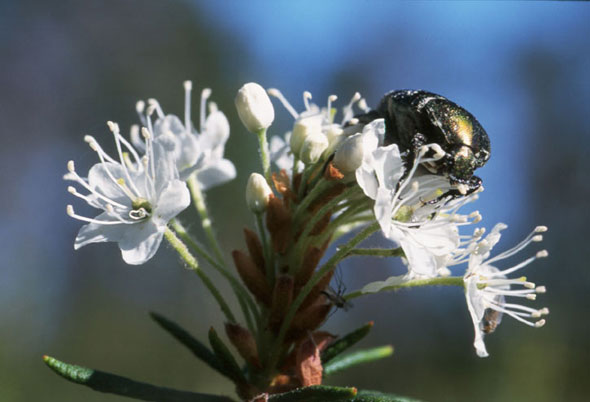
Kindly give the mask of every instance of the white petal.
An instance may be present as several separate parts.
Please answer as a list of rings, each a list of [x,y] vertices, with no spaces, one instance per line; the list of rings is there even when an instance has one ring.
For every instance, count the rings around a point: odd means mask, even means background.
[[[207,117],[205,124],[204,132],[199,135],[199,143],[203,150],[211,150],[212,154],[217,158],[222,158],[225,144],[229,137],[230,131],[229,123],[225,115],[220,111],[215,111]]]
[[[205,190],[234,179],[236,176],[236,169],[232,162],[226,159],[222,159],[213,164],[197,172],[197,178],[203,190]]]
[[[157,119],[154,125],[154,133],[156,138],[160,135],[170,132],[176,135],[186,132],[186,129],[183,124],[179,117],[172,115],[166,115],[165,117]]]
[[[179,175],[176,165],[173,151],[169,149],[162,143],[156,141],[152,142],[154,149],[155,184],[156,194],[161,193],[171,180],[178,179]]]
[[[90,223],[81,227],[75,240],[74,249],[78,249],[91,243],[109,242],[110,241],[116,242],[120,240],[128,225],[124,224],[116,225],[102,225],[94,223]],[[105,211],[94,219],[105,220],[113,220]]]
[[[403,162],[400,155],[399,150],[396,144],[392,144],[386,147],[378,147],[373,153],[373,167],[375,170],[380,187],[382,187],[394,190],[397,186],[398,181],[402,177],[404,170]]]
[[[386,189],[380,186],[377,190],[374,207],[374,211],[376,219],[379,222],[381,229],[386,237],[391,238],[392,234],[391,235],[390,231],[392,224],[392,219],[393,205],[394,203],[391,190]],[[396,238],[391,240],[397,240]]]
[[[484,335],[480,327],[480,323],[483,317],[485,311],[485,307],[481,298],[480,295],[475,278],[472,277],[467,279],[465,284],[466,288],[465,292],[467,305],[473,323],[475,335],[473,344],[479,357],[487,357],[488,355],[483,339]]]
[[[369,198],[374,199],[377,197],[377,190],[379,186],[374,170],[367,164],[365,162],[356,170],[355,174],[357,182],[363,191]]]
[[[165,227],[159,228],[156,225],[150,218],[149,220],[128,226],[128,228],[119,242],[119,246],[121,250],[123,260],[128,264],[133,265],[138,265],[144,263],[154,256],[163,238]]]
[[[388,287],[397,286],[405,282],[410,278],[406,275],[402,275],[400,276],[392,276],[383,281],[378,281],[370,283],[364,286],[361,290],[362,293],[376,293],[383,290]]]
[[[113,181],[107,173],[107,169],[116,180],[122,178],[127,182],[128,180],[124,173],[122,166],[119,164],[109,162],[94,164],[88,174],[88,182],[90,187],[113,201],[126,205],[131,205],[131,201],[118,184]]]
[[[173,218],[186,208],[190,203],[190,193],[185,182],[176,179],[170,182],[169,182],[160,195],[152,218],[157,226],[164,226]]]

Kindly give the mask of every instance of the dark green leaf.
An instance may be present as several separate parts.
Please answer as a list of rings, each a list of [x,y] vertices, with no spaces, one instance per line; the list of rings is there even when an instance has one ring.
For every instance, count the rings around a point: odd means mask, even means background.
[[[212,326],[209,331],[209,341],[217,359],[221,364],[222,373],[236,383],[247,383],[243,373],[231,352],[219,337]]]
[[[351,402],[421,402],[415,399],[400,396],[392,394],[387,394],[375,391],[362,390],[364,391],[359,391],[357,397],[349,400]],[[337,401],[340,402],[346,402],[344,401]]]
[[[373,361],[388,357],[393,354],[393,347],[388,345],[380,347],[363,350],[347,354],[343,356],[334,359],[330,362],[324,365],[324,375],[329,375],[356,365]]]
[[[322,386],[320,385],[301,388],[288,392],[269,396],[268,401],[271,402],[337,402],[352,400],[357,393],[356,388],[350,387],[344,387]]]
[[[365,337],[370,331],[374,324],[372,321],[346,335],[329,346],[322,352],[321,357],[322,363],[325,364],[341,353],[355,344]]]
[[[203,361],[212,368],[223,375],[225,375],[223,366],[211,350],[206,346],[181,327],[172,321],[169,320],[161,315],[154,312],[150,312],[151,318],[183,345],[189,349],[195,356]]]
[[[70,381],[87,386],[96,391],[124,396],[131,398],[147,401],[186,402],[232,402],[233,400],[228,397],[180,391],[139,382],[120,376],[62,362],[54,358],[45,355],[43,358],[46,364],[55,372],[62,377]]]

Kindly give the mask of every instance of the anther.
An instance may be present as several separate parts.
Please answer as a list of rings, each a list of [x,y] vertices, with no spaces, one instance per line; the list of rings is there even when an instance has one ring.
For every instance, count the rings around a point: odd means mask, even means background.
[[[189,91],[192,90],[192,81],[188,80],[186,81],[184,81],[183,85],[185,90]]]
[[[106,204],[105,209],[107,212],[112,213],[114,212],[114,209],[112,205],[110,204]]]
[[[539,311],[541,315],[548,315],[549,313],[549,309],[546,307],[543,308],[539,310]]]
[[[74,194],[78,191],[74,188],[76,187],[70,186],[68,186],[67,189],[68,192],[72,194]]]
[[[73,216],[75,214],[74,209],[72,205],[67,205],[66,209],[66,213],[70,216]]]
[[[350,125],[355,125],[359,123],[359,119],[357,118],[353,118],[349,120]]]
[[[150,139],[151,136],[149,131],[146,127],[142,127],[141,129],[141,133],[145,140]]]
[[[74,173],[75,171],[75,165],[73,160],[71,160],[67,162],[67,169],[70,173]]]
[[[311,100],[312,98],[312,94],[308,91],[304,91],[303,94],[304,101],[307,100]]]
[[[358,106],[361,110],[365,111],[369,108],[365,99],[363,98],[358,102]]]
[[[546,292],[546,287],[544,286],[538,286],[537,288],[536,286],[535,292],[541,294],[547,293]]]
[[[530,282],[526,282],[522,285],[526,288],[530,289],[534,289],[536,285],[534,284],[536,283]]]
[[[536,258],[544,258],[548,256],[548,251],[546,250],[542,250],[536,253]]]
[[[358,92],[356,92],[353,96],[350,103],[352,104],[358,102],[362,97],[360,93]]]
[[[548,230],[547,226],[539,225],[541,226],[537,226],[534,231],[538,233],[546,232]]]
[[[414,181],[411,183],[411,187],[412,191],[418,191],[419,187],[419,185],[418,181]]]
[[[536,300],[536,294],[527,294],[526,297],[526,299],[531,300]]]
[[[119,133],[119,126],[118,124],[111,121],[107,121],[107,126],[108,126],[110,131],[114,133]]]
[[[543,236],[541,235],[536,235],[531,238],[532,243],[533,242],[541,242],[543,240]]]
[[[208,99],[211,95],[212,91],[210,88],[204,88],[201,93],[201,98],[204,100]]]
[[[267,91],[268,95],[278,98],[280,98],[281,95],[279,90],[275,88],[268,88]]]
[[[331,95],[328,97],[328,101],[330,102],[334,102],[338,99],[337,95]]]
[[[156,111],[157,107],[157,105],[149,101],[153,101],[153,99],[149,99],[151,100],[148,100],[147,115],[150,116]]]
[[[145,102],[141,100],[136,103],[136,112],[140,114],[144,112],[145,108]]]
[[[546,321],[543,319],[540,320],[536,322],[535,323],[535,327],[538,328],[539,328],[545,325]]]
[[[218,111],[219,110],[217,105],[216,103],[211,101],[208,105],[209,113],[210,114],[212,114]]]

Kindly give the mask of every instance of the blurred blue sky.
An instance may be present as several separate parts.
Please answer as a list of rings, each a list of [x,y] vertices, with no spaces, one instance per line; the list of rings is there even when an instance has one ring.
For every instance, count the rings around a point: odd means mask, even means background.
[[[40,365],[39,355],[56,351],[83,362],[85,357],[106,369],[127,368],[129,375],[144,369],[146,348],[160,348],[144,312],[153,307],[174,313],[194,323],[194,306],[203,307],[195,324],[200,332],[219,317],[211,301],[164,247],[150,263],[138,269],[124,266],[115,245],[91,245],[74,253],[72,243],[80,224],[65,215],[65,204],[74,202],[62,179],[67,160],[75,159],[78,166],[90,166],[96,160],[81,138],[88,132],[106,140],[105,120],[113,119],[124,127],[135,121],[134,104],[138,98],[157,97],[167,110],[181,112],[183,79],[193,79],[196,88],[212,86],[214,98],[233,124],[227,152],[238,164],[238,180],[209,194],[226,251],[244,246],[235,225],[251,224],[251,218],[236,200],[251,169],[258,169],[254,141],[243,133],[232,104],[235,91],[248,80],[281,89],[297,109],[302,107],[301,92],[311,90],[315,102],[323,104],[329,94],[338,94],[340,107],[358,90],[374,106],[389,89],[426,89],[448,97],[473,113],[487,130],[492,143],[492,158],[478,173],[486,189],[474,207],[481,211],[488,229],[500,220],[512,227],[498,248],[505,249],[538,224],[550,223],[547,246],[553,256],[531,275],[552,279],[546,299],[553,311],[546,329],[531,334],[531,329],[503,322],[503,335],[489,337],[496,360],[474,363],[471,347],[472,331],[460,292],[437,290],[369,298],[347,314],[337,313],[330,325],[350,328],[370,314],[382,326],[376,340],[399,345],[393,369],[418,382],[429,373],[439,388],[458,378],[440,370],[452,357],[457,367],[474,366],[462,385],[467,391],[449,391],[450,400],[472,400],[494,369],[508,371],[518,366],[510,346],[532,345],[529,356],[538,356],[534,386],[546,380],[553,388],[538,393],[498,387],[494,396],[519,395],[521,400],[564,400],[564,393],[586,384],[575,379],[584,358],[578,351],[588,349],[586,311],[579,297],[587,294],[590,283],[585,238],[589,218],[587,208],[590,191],[586,162],[590,156],[590,6],[584,2],[514,2],[272,1],[174,1],[142,0],[68,1],[0,1],[0,178],[4,196],[0,198],[0,400],[37,400],[24,378],[32,375],[65,401],[77,401],[88,394],[61,383]],[[188,357],[181,375],[149,369],[141,375],[158,379],[165,375],[168,386],[193,384]],[[382,377],[384,385],[424,398],[435,391],[419,390],[413,382]],[[277,103],[277,121],[271,133],[283,135],[293,120]],[[220,386],[205,375],[196,381],[202,391]],[[345,281],[363,272],[346,263],[342,269]],[[370,262],[366,275],[382,275],[383,264]],[[172,347],[157,350],[178,361]],[[555,353],[555,345],[568,342],[571,347]],[[530,378],[514,376],[513,388]],[[578,278],[573,285],[562,280],[562,275]],[[404,308],[382,307],[393,301]],[[13,376],[2,376],[9,365]],[[432,303],[443,295],[446,303]],[[395,321],[396,332],[387,326]]]

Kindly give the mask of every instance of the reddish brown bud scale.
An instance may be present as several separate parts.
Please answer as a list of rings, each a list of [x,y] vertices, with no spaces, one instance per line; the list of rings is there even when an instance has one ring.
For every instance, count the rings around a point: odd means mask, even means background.
[[[233,260],[239,274],[243,282],[253,295],[261,302],[267,306],[269,306],[271,301],[272,291],[264,275],[260,271],[249,255],[239,250],[234,250],[232,253]]]
[[[316,268],[324,253],[325,250],[322,246],[322,249],[315,247],[310,247],[304,255],[302,264],[300,268],[295,275],[295,283],[298,287],[302,287],[308,282]]]
[[[323,303],[322,300],[318,300],[318,302],[303,310],[297,312],[292,322],[287,338],[291,340],[295,340],[306,334],[308,331],[312,331],[318,327],[326,318],[332,306],[328,303]]]
[[[299,309],[299,311],[306,309],[307,307],[315,303],[319,299],[317,298],[323,297],[322,293],[326,288],[329,284],[334,272],[333,270],[323,276],[318,282],[312,289],[302,303]]]
[[[271,236],[273,248],[276,252],[283,253],[285,252],[290,241],[291,229],[291,222],[292,218],[289,210],[279,198],[271,195],[268,206],[266,217],[266,224]]]
[[[334,165],[332,161],[330,161],[324,172],[324,177],[325,179],[335,181],[340,180],[344,178],[344,174],[337,168]]]
[[[261,242],[257,234],[253,231],[247,228],[244,228],[244,232],[246,244],[251,258],[262,274],[265,275],[265,263],[263,249]]]
[[[332,214],[330,213],[326,213],[314,226],[310,233],[310,235],[315,236],[321,234],[325,229],[330,222],[330,221]]]
[[[297,375],[301,382],[302,386],[320,385],[322,383],[323,371],[320,355],[321,351],[325,349],[330,342],[334,339],[332,335],[326,332],[316,332],[302,341],[298,348],[296,356],[296,367]]]
[[[335,182],[332,186],[322,193],[322,195],[318,197],[314,202],[312,202],[308,208],[308,212],[314,213],[318,210],[324,205],[340,194],[345,190],[346,186],[345,184],[340,182]]]
[[[260,368],[257,346],[254,338],[250,332],[246,329],[237,324],[229,323],[225,323],[225,329],[227,337],[245,361],[256,368]]]
[[[294,284],[293,276],[288,275],[282,275],[277,278],[273,292],[270,316],[269,320],[270,326],[275,332],[278,331],[285,315],[293,300]]]
[[[290,187],[290,181],[287,173],[284,169],[277,173],[273,173],[271,177],[274,185],[277,191],[287,200],[291,199],[295,199],[295,196],[293,192]]]

